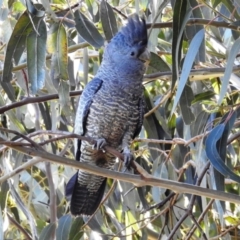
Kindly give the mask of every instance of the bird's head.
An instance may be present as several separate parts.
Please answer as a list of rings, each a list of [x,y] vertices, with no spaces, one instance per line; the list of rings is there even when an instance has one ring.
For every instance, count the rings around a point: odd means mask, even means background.
[[[144,19],[139,17],[136,13],[133,16],[129,17],[126,25],[120,29],[120,31],[115,35],[107,46],[105,50],[104,57],[107,61],[111,61],[117,69],[116,69],[119,73],[123,72],[127,74],[137,72],[135,73],[143,74],[145,70],[145,62],[149,60],[150,55],[147,49],[148,38],[147,33],[146,23]]]

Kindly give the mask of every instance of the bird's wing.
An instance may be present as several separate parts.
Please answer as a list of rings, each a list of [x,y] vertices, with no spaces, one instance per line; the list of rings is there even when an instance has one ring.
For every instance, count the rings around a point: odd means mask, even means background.
[[[94,95],[98,92],[102,85],[102,80],[98,78],[94,78],[88,83],[83,92],[80,98],[75,120],[75,127],[74,131],[75,133],[80,135],[84,135],[85,131],[86,123],[90,107],[91,106]],[[80,161],[80,154],[81,140],[76,140],[75,142],[75,146],[76,160]]]
[[[138,123],[137,123],[135,131],[133,135],[133,139],[137,137],[141,131],[141,130],[143,123],[144,116],[145,110],[145,103],[144,96],[142,96],[139,100],[138,109],[139,107],[139,116]]]

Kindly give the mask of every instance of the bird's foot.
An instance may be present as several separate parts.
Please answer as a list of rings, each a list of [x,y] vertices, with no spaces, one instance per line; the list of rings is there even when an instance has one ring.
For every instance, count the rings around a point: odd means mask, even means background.
[[[106,140],[103,138],[99,138],[101,139],[97,139],[95,144],[94,144],[92,148],[98,150],[102,150],[104,152],[106,151],[103,149],[107,144]]]
[[[129,148],[124,148],[123,152],[124,160],[124,164],[127,169],[129,169],[131,164],[134,159],[134,156],[131,152]]]

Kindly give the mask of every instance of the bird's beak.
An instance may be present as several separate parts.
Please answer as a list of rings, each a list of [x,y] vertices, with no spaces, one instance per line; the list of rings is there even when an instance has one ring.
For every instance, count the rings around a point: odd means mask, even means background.
[[[149,62],[150,60],[150,53],[147,48],[146,48],[144,52],[139,56],[139,59],[145,62]]]

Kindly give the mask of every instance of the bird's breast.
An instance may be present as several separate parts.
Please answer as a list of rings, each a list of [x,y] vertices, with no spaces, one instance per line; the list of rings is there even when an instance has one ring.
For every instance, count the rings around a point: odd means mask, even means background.
[[[117,148],[121,147],[121,142],[124,135],[127,131],[134,133],[137,124],[139,120],[139,102],[140,96],[130,94],[118,87],[110,88],[106,86],[101,89],[94,97],[88,116],[86,130],[86,134],[91,137],[96,138],[104,138],[111,147]]]

